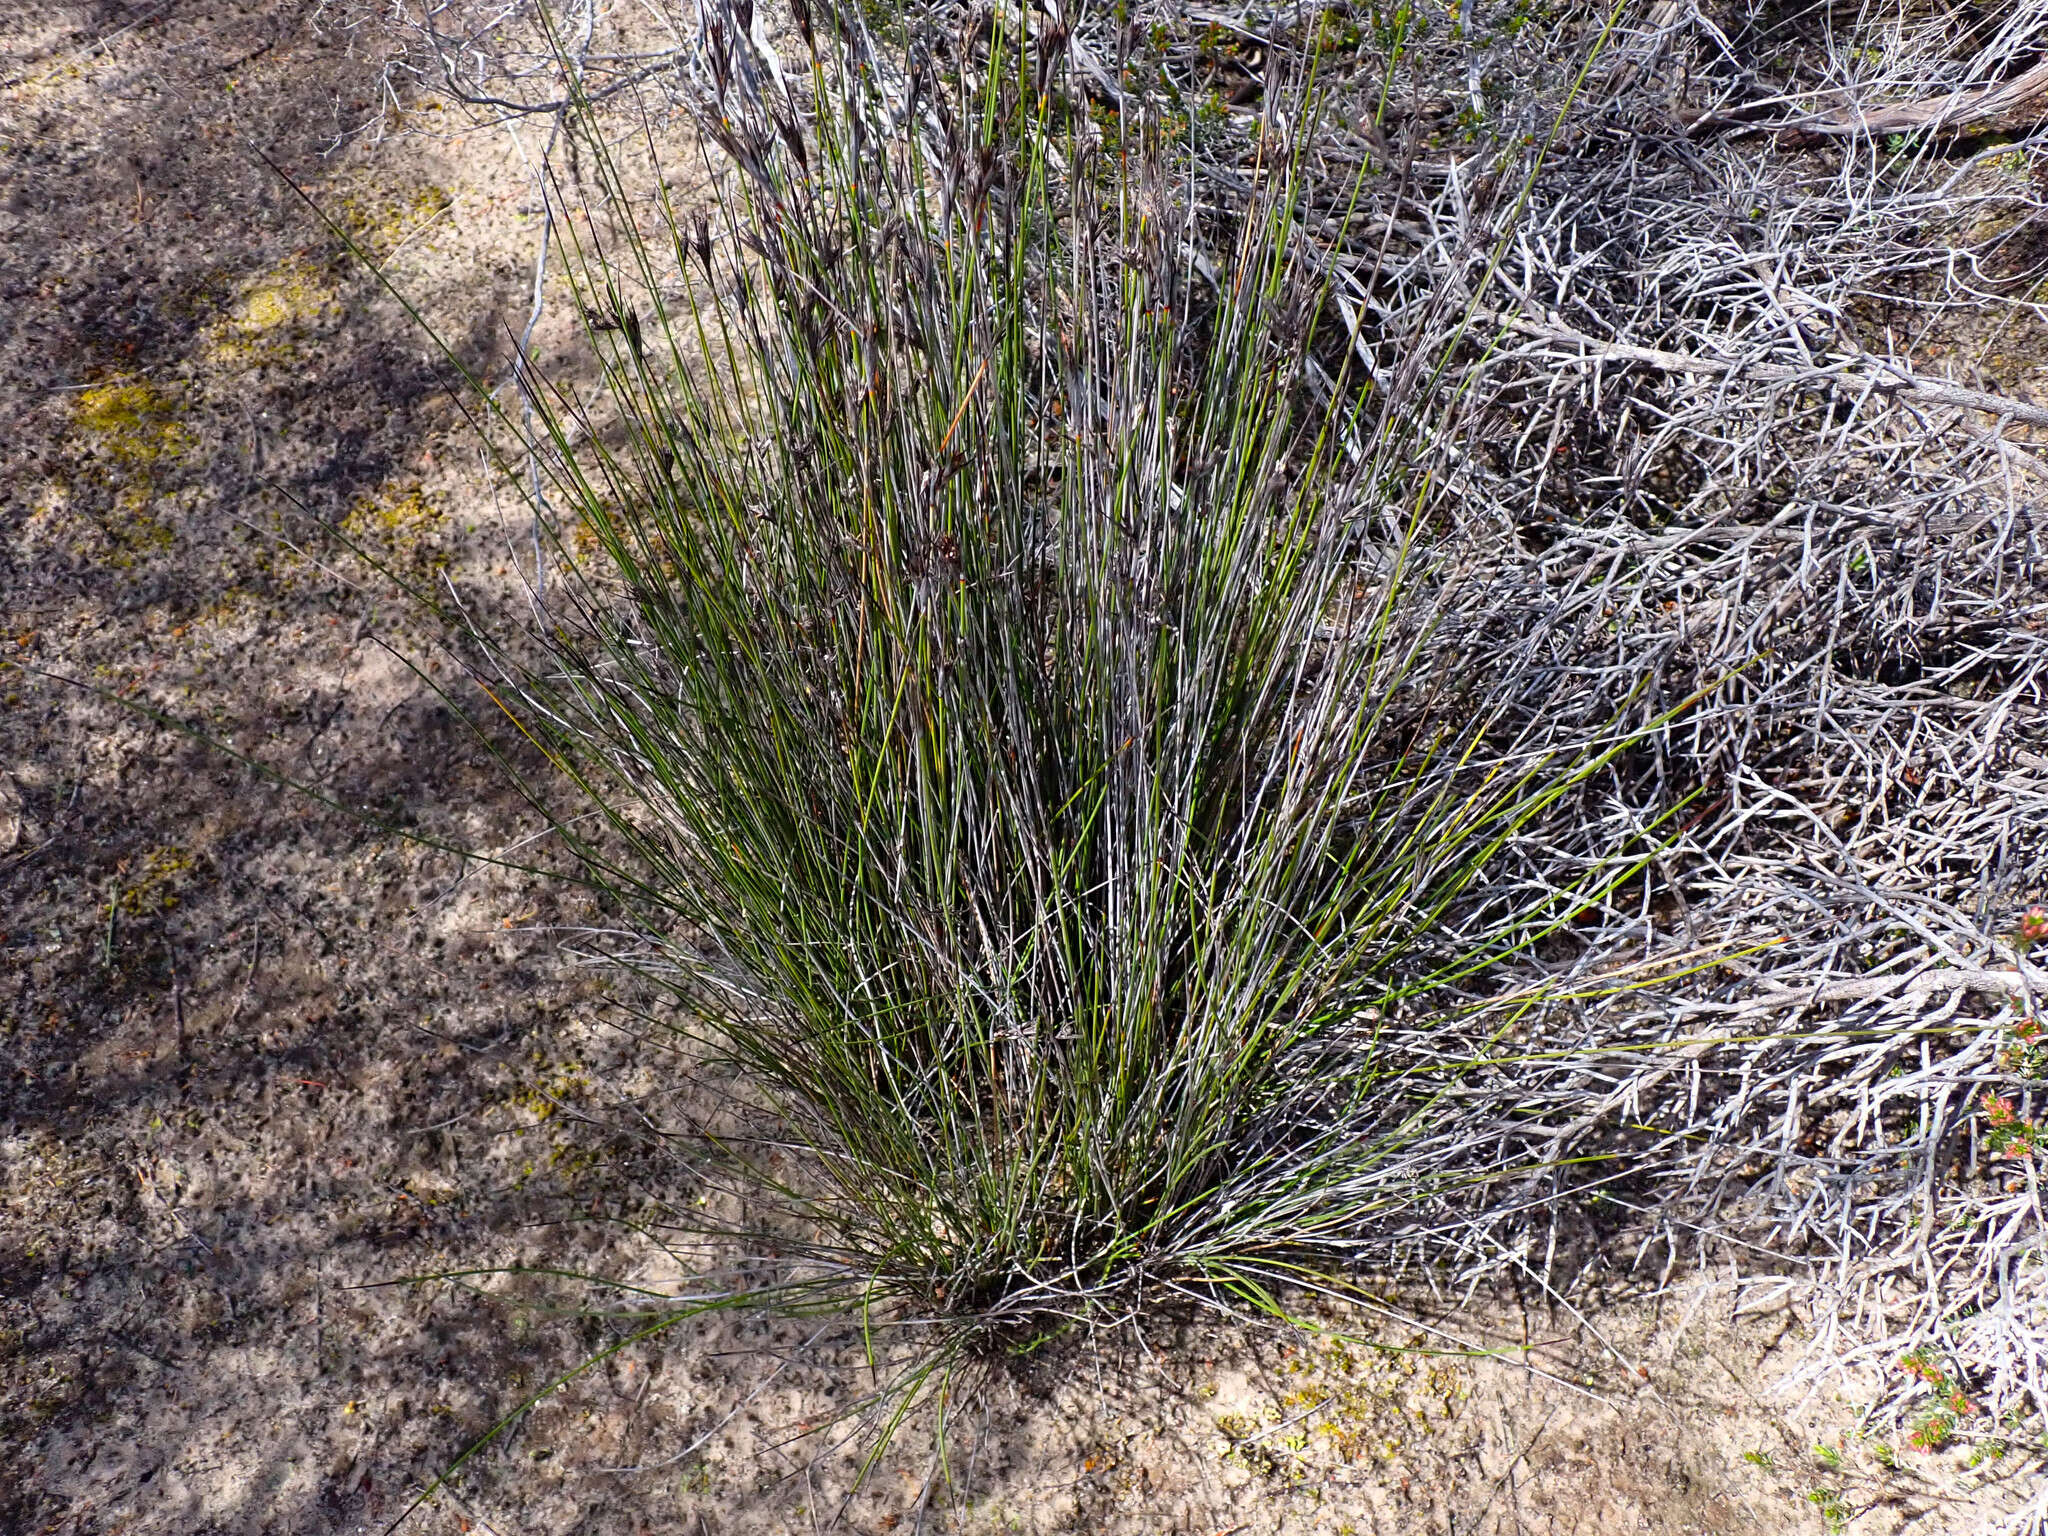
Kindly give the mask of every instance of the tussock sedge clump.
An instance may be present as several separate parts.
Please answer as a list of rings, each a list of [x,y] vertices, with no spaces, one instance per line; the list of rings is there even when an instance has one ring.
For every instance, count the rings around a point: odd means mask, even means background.
[[[620,916],[606,953],[657,984],[724,1106],[696,1164],[749,1190],[750,1225],[679,1199],[672,1230],[749,1245],[745,1280],[687,1304],[836,1308],[915,1333],[897,1402],[962,1360],[1129,1318],[1168,1295],[1250,1312],[1501,1215],[1460,1196],[1495,1176],[1538,1174],[1555,1139],[1521,1115],[1524,1082],[1489,1059],[1552,999],[1569,923],[1650,851],[1624,842],[1544,864],[1531,832],[1639,736],[1628,689],[1592,689],[1506,565],[1471,546],[1433,488],[1457,442],[1452,359],[1484,355],[1471,285],[1446,283],[1394,368],[1369,381],[1327,278],[1326,248],[1371,240],[1304,168],[1318,144],[1312,71],[1269,99],[1237,205],[1208,207],[1178,178],[1187,125],[1153,113],[1092,111],[1053,30],[1020,36],[1001,18],[925,52],[883,47],[858,16],[800,13],[805,68],[765,55],[741,16],[710,21],[701,110],[717,195],[706,217],[633,194],[614,154],[589,137],[590,219],[559,223],[603,390],[588,410],[528,370],[537,530],[547,555],[526,633],[472,635],[493,695],[577,793],[534,792]],[[1507,160],[1481,190],[1510,218],[1520,165]]]

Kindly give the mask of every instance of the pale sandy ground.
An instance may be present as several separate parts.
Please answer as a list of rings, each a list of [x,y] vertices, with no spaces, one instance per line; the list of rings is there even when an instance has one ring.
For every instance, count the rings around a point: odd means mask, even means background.
[[[344,1532],[381,1529],[480,1430],[583,1355],[595,1327],[441,1287],[382,1284],[451,1266],[536,1261],[624,1274],[649,1259],[591,1216],[665,1173],[620,1127],[615,1095],[673,1091],[672,1068],[605,1025],[595,985],[531,931],[583,915],[572,897],[396,839],[37,668],[172,711],[345,801],[488,847],[519,834],[523,808],[428,686],[374,641],[421,631],[278,532],[300,513],[343,524],[413,571],[443,558],[468,579],[509,591],[519,528],[510,503],[488,493],[419,338],[254,152],[260,148],[371,246],[477,369],[497,368],[524,313],[536,225],[534,189],[506,136],[416,118],[414,135],[329,149],[363,115],[372,72],[360,38],[319,31],[305,3],[19,4],[0,12],[0,401],[0,592],[0,1092],[0,1532]],[[1386,1350],[1164,1328],[1150,1349],[1057,1360],[960,1395],[943,1469],[916,1427],[849,1504],[849,1456],[794,1435],[861,1388],[855,1327],[718,1322],[625,1353],[546,1400],[406,1530],[521,1532],[1100,1531],[1104,1533],[1821,1531],[1831,1511],[1857,1532],[1978,1530],[2019,1497],[2010,1477],[1855,1436],[1854,1381],[1801,1400],[1782,1388],[1804,1359],[1812,1319],[1797,1289],[1693,1275],[1660,1293],[1603,1270],[1578,1295],[1600,1338],[1567,1312],[1484,1298],[1452,1326],[1508,1352],[1488,1361],[1406,1349],[1424,1335],[1367,1323]]]

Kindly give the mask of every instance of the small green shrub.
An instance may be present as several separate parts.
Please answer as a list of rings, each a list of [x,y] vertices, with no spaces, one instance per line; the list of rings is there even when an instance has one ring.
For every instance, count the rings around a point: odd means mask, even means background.
[[[603,412],[586,416],[528,372],[551,553],[527,647],[478,631],[499,701],[581,795],[568,807],[534,790],[621,917],[611,952],[673,996],[666,1022],[736,1069],[735,1116],[703,1158],[779,1209],[736,1297],[914,1319],[927,1343],[912,1384],[972,1346],[1030,1347],[1065,1326],[1122,1318],[1164,1290],[1252,1308],[1428,1235],[1449,1195],[1528,1157],[1501,1129],[1519,1110],[1513,1078],[1481,1065],[1512,1016],[1474,1023],[1474,981],[1561,928],[1629,855],[1612,849],[1565,867],[1532,863],[1526,831],[1621,748],[1513,582],[1472,552],[1433,477],[1449,461],[1470,294],[1445,293],[1402,370],[1368,387],[1307,228],[1342,243],[1343,203],[1311,203],[1314,100],[1297,92],[1289,134],[1270,117],[1254,194],[1222,214],[1191,207],[1165,124],[1096,124],[1041,45],[1003,31],[950,66],[883,56],[857,22],[816,41],[806,87],[757,77],[732,28],[710,34],[722,195],[709,221],[659,202],[657,236],[640,236],[618,164],[587,136],[598,201],[573,272],[603,378]],[[674,1218],[732,1238],[752,1233],[695,1204]]]

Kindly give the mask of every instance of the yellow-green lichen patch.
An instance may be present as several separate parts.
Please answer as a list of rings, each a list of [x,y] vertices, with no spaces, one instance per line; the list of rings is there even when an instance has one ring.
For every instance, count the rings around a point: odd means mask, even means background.
[[[74,421],[87,446],[118,465],[144,468],[188,452],[195,441],[190,431],[179,421],[175,401],[168,393],[147,381],[114,382],[92,387],[78,393]]]
[[[55,475],[36,503],[39,518],[68,520],[74,532],[73,554],[82,559],[97,559],[122,569],[169,547],[173,540],[171,527],[156,514],[166,473],[194,452],[198,439],[182,420],[178,399],[165,389],[147,380],[115,380],[80,391],[73,406],[73,425],[82,454],[77,473]],[[85,493],[95,488],[111,496],[110,502]]]
[[[198,860],[189,852],[172,844],[151,849],[135,862],[124,861],[117,873],[112,903],[124,918],[139,918],[159,914],[178,906],[181,891],[198,868]]]
[[[509,1112],[511,1134],[519,1139],[532,1135],[547,1145],[547,1151],[524,1162],[514,1179],[514,1187],[522,1187],[544,1171],[556,1180],[572,1183],[602,1162],[597,1149],[580,1135],[577,1124],[583,1117],[575,1112],[559,1116],[557,1112],[588,1100],[591,1093],[588,1069],[580,1062],[550,1063],[537,1054],[534,1059],[537,1077],[513,1090],[502,1106]]]
[[[374,260],[382,260],[452,208],[453,198],[445,189],[430,184],[407,191],[378,189],[345,196],[330,213],[355,246]]]
[[[187,850],[173,845],[159,845],[137,858],[122,859],[115,867],[96,912],[98,961],[109,970],[120,970],[126,960],[149,948],[153,941],[146,937],[165,916],[176,908],[201,871],[200,860]]]
[[[218,366],[242,366],[290,360],[310,331],[328,317],[339,301],[335,286],[315,265],[293,259],[243,285],[230,300],[225,316],[210,329],[203,344],[206,359]]]
[[[1287,1386],[1268,1399],[1216,1417],[1225,1462],[1289,1483],[1300,1483],[1335,1465],[1393,1461],[1455,1420],[1471,1390],[1468,1375],[1457,1362],[1422,1351],[1326,1341],[1320,1345],[1291,1352],[1280,1369]]]
[[[107,558],[116,568],[129,568],[142,556],[168,551],[175,539],[169,524],[154,515],[155,500],[147,488],[135,484],[123,488],[116,498],[114,519],[104,529],[113,547]]]
[[[448,559],[439,542],[446,516],[417,485],[403,487],[389,486],[355,500],[342,520],[341,531],[367,558],[413,575],[441,568]]]

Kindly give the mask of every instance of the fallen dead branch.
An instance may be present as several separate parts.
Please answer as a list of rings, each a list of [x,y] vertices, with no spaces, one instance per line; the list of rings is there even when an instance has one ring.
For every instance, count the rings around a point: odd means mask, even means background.
[[[1805,368],[1730,358],[1687,355],[1589,337],[1563,326],[1511,315],[1500,320],[1508,330],[1570,344],[1583,356],[1637,362],[1665,372],[1687,376],[1724,377],[1738,374],[1757,382],[1844,390],[1854,395],[1904,395],[1933,404],[1981,412],[2002,422],[2014,421],[2048,428],[2048,409],[2033,403],[1918,375],[1905,363],[1861,353],[1832,356]]]
[[[1855,106],[1803,125],[1812,131],[1824,134],[1858,133],[1876,135],[1924,132],[1941,135],[1976,135],[2024,132],[2048,118],[2048,60],[2005,82],[1866,110]]]

